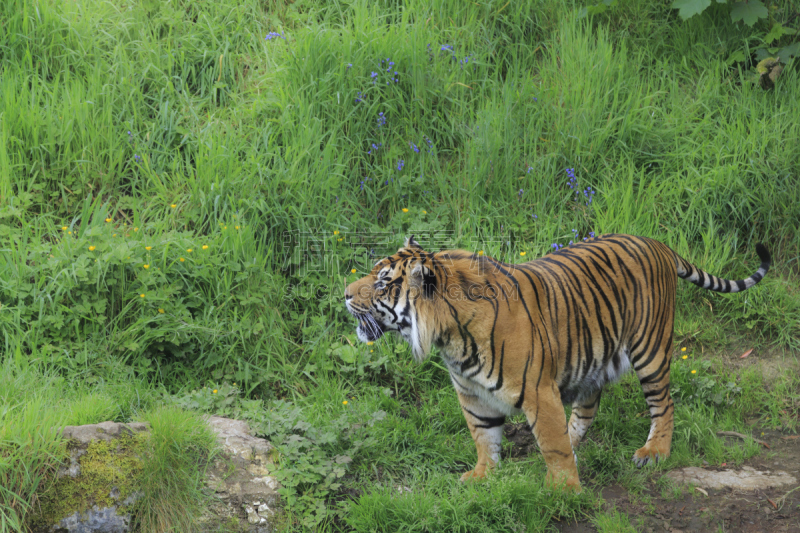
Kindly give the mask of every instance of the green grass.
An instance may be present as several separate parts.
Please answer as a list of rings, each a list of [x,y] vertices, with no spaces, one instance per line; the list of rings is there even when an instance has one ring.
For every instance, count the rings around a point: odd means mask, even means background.
[[[631,522],[628,516],[614,509],[599,513],[592,519],[592,523],[597,529],[598,533],[634,533],[638,530]]]
[[[23,530],[24,519],[36,501],[36,494],[45,487],[47,478],[55,472],[63,456],[60,437],[55,429],[64,422],[64,414],[54,408],[52,385],[53,377],[45,375],[39,375],[31,369],[17,370],[11,361],[0,362],[0,380],[3,384],[3,390],[0,394],[0,532]],[[37,383],[38,387],[33,389],[30,383]]]
[[[539,470],[521,465],[513,465],[484,483],[461,484],[455,476],[436,474],[425,476],[421,479],[408,479],[408,486],[403,482],[375,488],[369,495],[364,496],[350,510],[346,519],[348,526],[358,531],[449,531],[466,532],[507,531],[540,531],[547,527],[551,520],[575,518],[577,508],[593,506],[596,499],[588,493],[577,495],[545,489],[542,477],[535,474]]]
[[[151,429],[139,484],[141,495],[133,510],[136,526],[139,530],[157,533],[163,532],[196,530],[205,509],[211,501],[211,495],[204,489],[205,469],[213,458],[217,447],[216,436],[201,417],[196,414],[168,407],[142,415],[141,419],[149,424]]]
[[[800,348],[800,296],[798,285],[800,198],[800,95],[797,66],[789,64],[769,93],[752,82],[754,63],[726,63],[732,53],[760,48],[770,23],[742,26],[717,5],[684,22],[663,2],[625,1],[591,20],[577,18],[584,1],[468,2],[449,0],[298,2],[102,0],[12,0],[0,6],[0,349],[10,385],[0,390],[7,431],[3,475],[19,476],[19,464],[32,465],[2,502],[5,519],[20,521],[53,461],[52,439],[40,431],[40,451],[23,459],[15,442],[31,428],[137,418],[166,404],[244,418],[280,446],[282,472],[299,480],[283,496],[297,498],[289,524],[326,529],[423,529],[415,513],[438,506],[430,528],[546,526],[553,517],[593,516],[597,529],[625,529],[625,516],[597,513],[596,499],[537,494],[544,467],[536,453],[487,485],[463,487],[452,482],[476,457],[447,375],[435,359],[415,366],[406,346],[393,340],[352,348],[353,324],[340,299],[344,287],[413,233],[427,249],[463,247],[512,262],[541,255],[588,233],[621,232],[655,237],[709,273],[740,279],[758,268],[753,245],[763,241],[774,255],[773,269],[760,285],[744,294],[719,295],[680,284],[675,343],[688,347],[692,360],[675,359],[676,427],[672,458],[657,473],[682,465],[742,461],[759,451],[750,443],[727,444],[714,433],[722,429],[746,430],[745,418],[759,417],[762,425],[796,432],[800,399],[795,369],[764,377],[757,366],[734,370],[724,361],[751,348],[791,367]],[[648,422],[639,386],[631,376],[605,393],[600,414],[579,454],[580,474],[591,492],[614,479],[633,492],[653,475],[630,465],[630,455],[647,438]],[[566,167],[575,169],[579,190],[595,190],[591,205],[567,186]],[[800,6],[786,1],[771,15],[784,24]],[[188,477],[172,494],[196,495]],[[501,505],[481,515],[493,496]],[[517,493],[541,505],[522,504]]]

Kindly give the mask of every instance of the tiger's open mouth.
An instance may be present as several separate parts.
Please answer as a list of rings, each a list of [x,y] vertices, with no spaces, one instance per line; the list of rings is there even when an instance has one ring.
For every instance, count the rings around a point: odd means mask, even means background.
[[[358,321],[358,326],[356,331],[359,338],[363,341],[368,342],[377,340],[383,335],[385,331],[382,325],[371,315],[367,313],[354,315]]]

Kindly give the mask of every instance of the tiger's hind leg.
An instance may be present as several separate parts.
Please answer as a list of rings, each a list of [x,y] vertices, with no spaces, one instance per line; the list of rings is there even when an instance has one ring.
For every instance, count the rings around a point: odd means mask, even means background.
[[[570,444],[570,438],[560,393],[554,383],[549,386],[543,384],[538,387],[530,387],[524,391],[525,395],[522,409],[531,427],[535,438],[547,465],[546,485],[550,486],[564,483],[567,488],[580,493],[581,487],[574,453]]]
[[[591,425],[599,407],[602,388],[590,397],[573,403],[572,410],[568,425],[570,441],[574,454],[576,448],[583,438]]]
[[[674,405],[670,395],[669,385],[670,373],[670,357],[668,348],[664,346],[659,349],[656,355],[650,363],[641,368],[636,370],[651,416],[651,428],[645,445],[634,453],[633,460],[637,466],[641,467],[651,462],[656,464],[669,456],[674,425]],[[671,346],[671,337],[666,345]]]

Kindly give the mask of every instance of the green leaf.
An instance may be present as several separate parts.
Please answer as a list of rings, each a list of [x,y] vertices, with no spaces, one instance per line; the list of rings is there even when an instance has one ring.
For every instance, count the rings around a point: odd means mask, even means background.
[[[733,22],[743,21],[747,25],[752,27],[759,19],[768,17],[768,11],[765,5],[759,0],[750,0],[743,2],[735,2],[732,7],[731,16]]]
[[[745,56],[744,51],[740,50],[732,53],[725,61],[727,65],[732,65],[738,62],[742,62],[745,60]]]
[[[765,37],[764,39],[767,44],[769,44],[776,40],[780,39],[786,32],[782,25],[779,23],[775,23],[772,27],[770,31]]]
[[[762,48],[757,50],[756,49],[755,57],[756,55],[756,60],[760,62],[761,61],[769,57],[770,57],[770,51],[766,49]]]
[[[701,13],[710,6],[712,0],[673,0],[671,7],[674,9],[678,9],[680,17],[684,20]]]
[[[800,53],[800,41],[793,44],[785,47],[780,50],[777,54],[781,62],[786,63],[792,59],[797,57]]]

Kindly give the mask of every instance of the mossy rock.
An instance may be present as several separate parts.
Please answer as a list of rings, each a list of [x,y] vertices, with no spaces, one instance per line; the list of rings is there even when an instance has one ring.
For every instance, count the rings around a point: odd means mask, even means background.
[[[135,483],[141,471],[144,447],[149,436],[146,424],[121,424],[106,422],[87,426],[69,426],[64,429],[69,465],[61,469],[57,477],[40,495],[36,511],[30,518],[29,523],[33,532],[59,532],[80,533],[92,531],[102,531],[112,533],[129,532],[130,506],[136,500]]]

